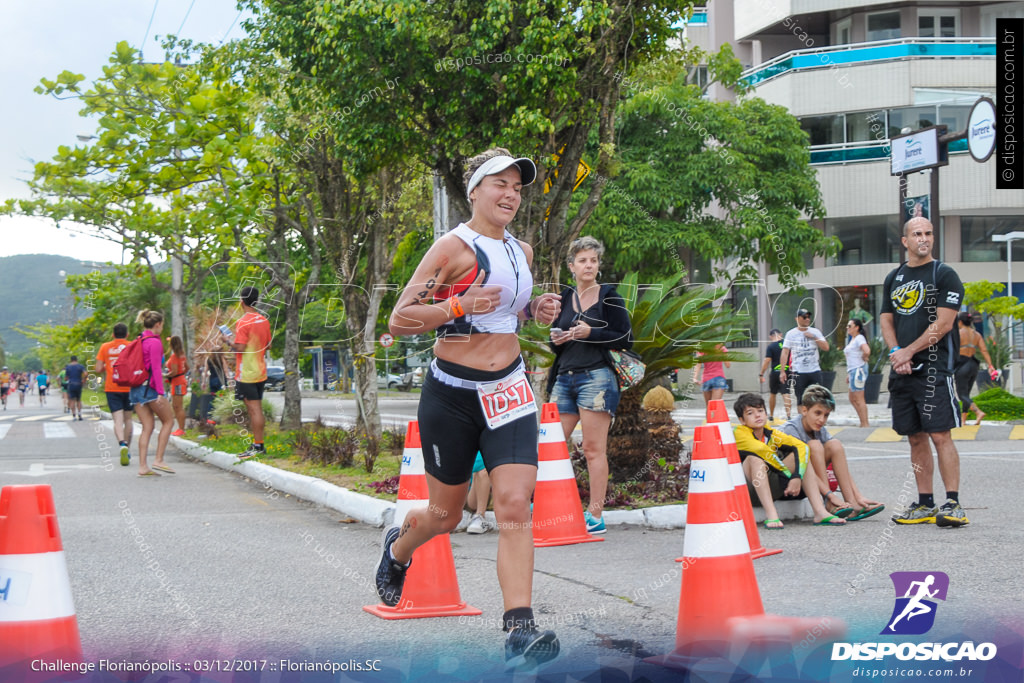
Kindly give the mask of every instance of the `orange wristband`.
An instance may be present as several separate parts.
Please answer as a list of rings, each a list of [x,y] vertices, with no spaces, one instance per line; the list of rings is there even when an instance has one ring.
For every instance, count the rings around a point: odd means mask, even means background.
[[[448,299],[448,303],[451,311],[455,318],[465,316],[465,312],[462,307],[458,297],[457,296],[453,296]]]

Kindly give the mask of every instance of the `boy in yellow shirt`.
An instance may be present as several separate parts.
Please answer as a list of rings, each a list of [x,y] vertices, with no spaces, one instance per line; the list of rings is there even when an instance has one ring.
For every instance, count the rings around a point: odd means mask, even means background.
[[[843,526],[846,520],[830,514],[825,508],[814,469],[808,466],[809,446],[796,438],[767,427],[768,417],[762,397],[748,392],[738,397],[734,409],[741,424],[734,429],[736,443],[745,475],[766,515],[765,528],[780,530],[783,526],[773,500],[792,500],[806,496],[814,513],[814,524],[821,526]]]

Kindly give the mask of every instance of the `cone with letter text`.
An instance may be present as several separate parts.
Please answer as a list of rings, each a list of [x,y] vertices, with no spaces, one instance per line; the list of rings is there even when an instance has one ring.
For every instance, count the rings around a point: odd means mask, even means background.
[[[824,639],[841,633],[846,629],[840,620],[778,617],[765,615],[744,525],[736,506],[735,488],[718,425],[710,424],[696,427],[691,465],[681,590],[677,626],[676,648],[672,653],[647,660],[669,667],[691,669],[707,657],[726,657],[735,643],[790,647],[812,629]]]
[[[481,610],[468,605],[461,599],[450,541],[448,533],[436,536],[415,550],[412,563],[407,572],[401,599],[395,607],[382,604],[364,606],[364,610],[383,619],[402,619],[453,616],[469,616],[482,614]],[[401,526],[409,510],[428,506],[429,498],[417,421],[409,421],[401,469],[394,523]]]
[[[709,401],[707,412],[707,423],[718,425],[721,438],[732,476],[737,500],[738,510],[742,517],[751,551],[752,560],[767,556],[782,553],[782,549],[768,549],[761,543],[746,482],[734,436],[724,401],[720,399]]]
[[[548,403],[543,405],[539,433],[538,468],[533,510],[533,530],[535,547],[542,547],[603,541],[604,539],[588,533],[574,473],[556,404]]]
[[[51,488],[47,485],[22,486],[5,486],[0,492],[0,667],[36,659],[47,660],[81,661],[81,644],[72,597],[69,577],[55,511]]]

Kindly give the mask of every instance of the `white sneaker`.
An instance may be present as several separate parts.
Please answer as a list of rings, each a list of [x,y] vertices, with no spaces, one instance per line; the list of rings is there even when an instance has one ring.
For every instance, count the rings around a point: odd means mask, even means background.
[[[482,534],[488,531],[488,525],[484,517],[478,514],[474,514],[471,518],[470,522],[467,528],[467,533],[472,534]]]

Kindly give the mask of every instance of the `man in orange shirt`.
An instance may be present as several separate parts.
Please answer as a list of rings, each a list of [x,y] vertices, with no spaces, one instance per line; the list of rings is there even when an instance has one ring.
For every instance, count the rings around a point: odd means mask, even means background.
[[[235,396],[246,404],[252,430],[253,442],[238,458],[244,460],[265,454],[264,439],[265,421],[262,408],[262,401],[265,383],[267,378],[265,354],[271,343],[271,328],[268,320],[253,307],[259,297],[259,289],[247,286],[241,289],[240,297],[244,315],[236,323],[234,337],[222,335],[236,353]]]
[[[122,466],[128,466],[130,462],[129,447],[131,442],[133,421],[131,417],[132,407],[127,389],[113,382],[112,375],[113,365],[119,354],[129,345],[126,340],[128,329],[124,323],[117,323],[113,329],[114,339],[101,345],[96,358],[95,373],[105,373],[104,389],[108,406],[113,419],[115,435],[119,442],[120,450],[120,462]]]

